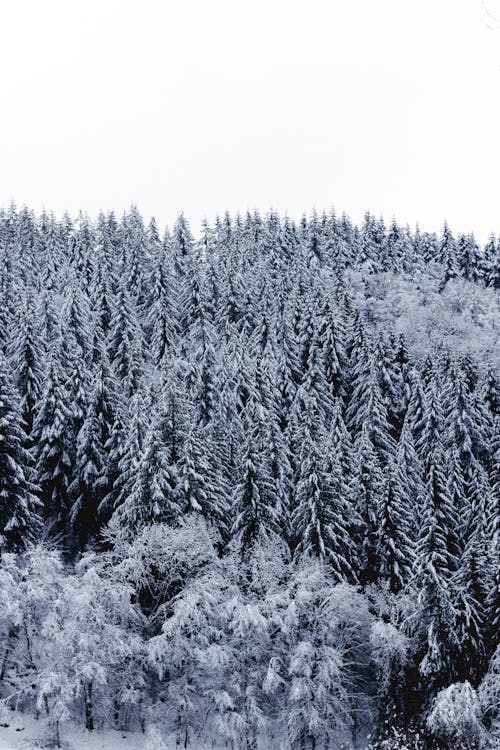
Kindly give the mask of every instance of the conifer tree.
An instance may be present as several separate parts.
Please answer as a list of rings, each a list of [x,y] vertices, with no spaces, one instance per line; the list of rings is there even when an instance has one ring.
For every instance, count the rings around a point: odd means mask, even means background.
[[[425,392],[425,405],[422,424],[420,430],[420,434],[417,439],[416,446],[419,457],[426,471],[432,454],[437,446],[441,445],[444,419],[442,400],[442,393],[437,375],[434,371]]]
[[[158,423],[154,423],[149,429],[146,435],[143,452],[138,462],[136,469],[131,478],[129,491],[117,508],[111,521],[120,527],[124,535],[129,536],[140,531],[146,526],[155,523],[164,523],[175,524],[180,520],[181,511],[175,477],[169,464],[167,455]]]
[[[13,386],[7,362],[3,354],[0,354],[0,540],[2,549],[9,551],[21,551],[32,541],[36,539],[40,531],[40,504],[36,496],[37,488],[30,480],[31,470],[31,461],[26,447],[27,437],[23,427],[18,396]]]
[[[303,416],[305,427],[301,434],[301,458],[296,487],[292,523],[295,542],[294,558],[298,559],[311,556],[328,562],[337,581],[345,580],[350,581],[356,580],[355,563],[355,545],[351,535],[351,531],[356,522],[351,505],[349,487],[343,473],[341,457],[331,449],[325,458],[324,453],[327,448],[326,435],[317,425],[310,401]]]
[[[117,376],[124,384],[127,391],[132,394],[138,385],[142,371],[142,337],[137,318],[137,313],[125,283],[122,278],[119,288],[110,324],[109,349],[111,363]]]
[[[379,525],[378,511],[381,505],[384,491],[384,478],[379,459],[371,440],[367,427],[363,427],[361,433],[356,440],[353,461],[353,495],[362,524],[357,536],[360,565],[359,577],[362,583],[372,583],[378,579],[379,570],[377,550],[377,536]]]
[[[417,626],[420,634],[417,638],[418,647],[419,671],[422,679],[428,687],[425,692],[432,694],[446,685],[455,678],[457,673],[455,660],[457,640],[454,628],[455,616],[451,586],[452,575],[457,566],[449,547],[450,523],[450,499],[447,493],[444,471],[444,461],[441,449],[437,446],[429,456],[425,500],[416,565],[416,582],[419,592],[419,605]]]
[[[266,542],[270,543],[280,535],[280,520],[278,514],[279,508],[277,503],[276,488],[272,480],[264,450],[263,416],[259,405],[251,402],[246,408],[246,417],[248,424],[241,456],[240,480],[234,490],[232,499],[234,521],[231,533],[243,558],[247,558],[256,545]]]
[[[43,374],[42,370],[43,346],[34,311],[34,305],[31,297],[26,297],[21,306],[18,316],[18,328],[17,335],[13,340],[11,344],[14,383],[20,395],[20,405],[21,414],[27,434],[31,433],[37,404],[41,394]]]
[[[453,363],[443,390],[445,429],[444,439],[457,446],[466,475],[472,470],[472,466],[483,451],[485,440],[482,425],[484,418],[478,405],[476,395],[469,393],[463,368],[457,363]]]
[[[485,473],[480,467],[476,466],[474,472],[475,488],[466,523],[466,530],[463,548],[452,582],[455,599],[454,604],[456,612],[455,631],[458,652],[457,665],[458,679],[463,682],[467,680],[473,684],[477,683],[484,669],[485,663],[485,602],[487,586],[485,559],[487,552],[487,519],[486,508],[491,500],[490,491]]]
[[[148,312],[146,322],[146,329],[153,363],[158,366],[165,360],[176,339],[176,330],[172,307],[172,290],[170,260],[165,245],[162,245],[154,259],[151,297],[149,301]]]
[[[86,412],[76,440],[76,466],[74,479],[68,489],[72,501],[71,506],[70,519],[76,534],[80,550],[84,549],[87,542],[95,537],[99,528],[99,509],[103,500],[112,490],[112,477],[108,464],[107,448],[109,444],[117,406],[105,354],[103,353],[100,370],[96,374]]]
[[[229,509],[229,500],[225,486],[217,470],[218,466],[214,447],[211,443],[207,428],[191,426],[188,430],[182,451],[182,455],[179,464],[178,483],[179,506],[186,513],[192,512],[201,514],[208,524],[217,530],[222,538],[227,538],[227,520]]]
[[[439,246],[439,258],[443,268],[440,284],[440,291],[442,291],[450,280],[458,277],[458,265],[457,258],[456,243],[452,233],[447,223],[445,222]]]
[[[387,406],[380,385],[380,373],[375,359],[371,357],[364,367],[356,376],[350,402],[346,414],[347,422],[352,433],[357,434],[365,425],[382,464],[387,463],[393,454],[395,447],[395,443],[391,434],[387,414]]]
[[[132,397],[128,409],[122,413],[118,410],[108,439],[105,445],[107,455],[109,484],[110,488],[108,494],[104,496],[98,509],[104,518],[109,518],[130,494],[139,463],[144,450],[146,431],[144,394],[140,392]]]
[[[70,551],[71,536],[69,522],[69,501],[68,488],[72,480],[73,468],[71,456],[70,411],[63,376],[58,360],[57,352],[53,352],[45,381],[45,387],[37,409],[31,437],[34,466],[34,482],[40,489],[40,495],[43,505],[47,534],[63,545],[67,553]]]
[[[408,502],[408,497],[406,493],[396,466],[388,466],[389,474],[384,483],[384,488],[377,513],[379,524],[377,538],[377,551],[379,575],[391,593],[398,594],[409,582],[414,562],[414,545],[412,539],[412,509]]]

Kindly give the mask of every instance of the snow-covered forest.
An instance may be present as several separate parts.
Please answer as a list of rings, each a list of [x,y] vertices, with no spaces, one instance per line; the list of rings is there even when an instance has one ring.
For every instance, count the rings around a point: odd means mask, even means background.
[[[446,224],[440,234],[416,231],[366,215],[360,227],[333,213],[293,221],[277,215],[224,216],[194,238],[183,215],[165,233],[132,208],[120,219],[104,213],[94,220],[39,214],[12,206],[0,212],[0,724],[7,726],[19,715],[37,719],[47,747],[62,746],[69,726],[136,732],[149,750],[174,747],[315,750],[459,748],[500,747],[500,569],[499,565],[500,403],[498,340],[500,333],[500,243],[494,236],[481,247],[471,235],[456,236]]]

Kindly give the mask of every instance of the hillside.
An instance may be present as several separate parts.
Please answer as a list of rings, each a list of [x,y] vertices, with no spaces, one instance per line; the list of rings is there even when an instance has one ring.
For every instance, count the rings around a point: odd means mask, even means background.
[[[0,213],[0,698],[7,716],[41,717],[56,744],[79,730],[135,732],[148,750],[161,750],[168,737],[177,746],[319,750],[368,747],[372,750],[494,748],[500,740],[500,595],[499,558],[500,440],[500,243],[494,236],[482,247],[470,236],[455,236],[447,224],[439,235],[382,223],[367,213],[360,228],[333,213],[295,222],[275,214],[222,217],[195,239],[184,216],[165,234],[133,208],[119,220],[111,213],[74,219],[10,207]]]

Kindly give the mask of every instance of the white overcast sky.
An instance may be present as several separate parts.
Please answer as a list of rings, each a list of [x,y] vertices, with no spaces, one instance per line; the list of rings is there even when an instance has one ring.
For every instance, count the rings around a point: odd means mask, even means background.
[[[121,211],[134,201],[145,215],[170,224],[183,209],[196,230],[203,215],[212,220],[217,212],[273,207],[292,216],[333,206],[359,220],[365,209],[430,229],[439,228],[446,217],[456,231],[474,231],[482,238],[500,227],[500,29],[477,0],[135,0],[0,0],[0,205],[13,199],[19,204],[74,214],[81,208],[94,216],[100,208]],[[485,0],[486,7],[500,18],[500,0]]]

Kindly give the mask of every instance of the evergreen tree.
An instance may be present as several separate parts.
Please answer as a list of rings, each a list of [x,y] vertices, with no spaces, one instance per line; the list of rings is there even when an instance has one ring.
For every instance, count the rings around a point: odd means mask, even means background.
[[[457,258],[456,243],[452,233],[447,223],[445,222],[439,246],[439,258],[443,268],[440,284],[440,291],[442,291],[450,280],[458,277],[458,263]]]
[[[232,534],[242,557],[248,557],[256,545],[279,538],[280,530],[276,492],[264,451],[263,417],[260,405],[251,403],[247,408],[248,425],[241,457],[240,480],[234,490],[232,499],[234,520]]]
[[[397,469],[401,467],[389,466],[389,475],[386,480],[380,506],[377,510],[377,516],[379,520],[377,552],[379,573],[382,580],[386,582],[389,592],[396,594],[408,584],[414,561],[414,545],[412,539],[412,509],[409,505],[405,488],[401,483],[401,476]]]
[[[369,435],[382,463],[386,464],[394,453],[395,443],[390,431],[390,426],[388,421],[386,401],[380,386],[380,373],[375,359],[371,356],[364,368],[356,376],[350,403],[346,412],[347,422],[351,430],[355,434],[359,432],[363,426],[367,428]]]
[[[419,603],[417,627],[421,634],[417,637],[419,670],[421,678],[426,686],[423,692],[431,695],[446,685],[456,677],[456,653],[457,639],[454,627],[455,623],[455,613],[451,588],[452,575],[458,565],[449,549],[450,521],[450,499],[447,493],[444,471],[444,460],[442,451],[436,447],[429,457],[424,509],[416,565],[416,584],[419,592],[418,599]]]
[[[304,416],[307,426],[302,434],[300,468],[297,481],[292,522],[295,540],[294,558],[299,559],[304,556],[316,557],[330,563],[335,580],[356,580],[355,563],[355,545],[350,533],[355,523],[354,513],[351,506],[349,488],[344,477],[340,457],[332,451],[325,461],[326,435],[314,431],[314,416],[308,409]]]
[[[166,448],[163,444],[161,430],[156,422],[149,429],[145,439],[143,454],[140,458],[130,484],[130,491],[116,510],[111,522],[117,524],[126,536],[133,535],[149,525],[155,523],[175,523],[179,521],[181,511],[175,478],[169,465]]]
[[[64,381],[56,351],[50,361],[43,394],[38,405],[31,436],[35,483],[40,489],[40,495],[43,505],[45,521],[48,535],[63,545],[68,553],[70,551],[71,537],[69,522],[69,501],[68,488],[72,480],[73,468],[70,452],[70,435],[68,435],[70,422],[70,413]]]
[[[486,508],[490,500],[490,491],[484,471],[477,466],[474,472],[475,490],[468,516],[463,550],[453,577],[452,585],[455,593],[455,600],[454,604],[456,612],[455,631],[458,652],[457,667],[458,679],[463,682],[467,680],[473,684],[477,683],[484,670],[485,660],[485,599],[487,582],[485,560],[487,545],[487,537],[486,533],[487,523]]]
[[[191,426],[187,434],[183,447],[183,452],[179,464],[178,489],[180,507],[186,512],[200,513],[205,519],[209,525],[217,529],[222,538],[227,538],[227,517],[229,509],[229,500],[226,489],[217,470],[218,462],[206,428]]]
[[[146,326],[151,355],[154,364],[158,366],[165,360],[176,339],[175,321],[173,316],[172,303],[172,292],[170,259],[167,253],[167,248],[162,245],[154,260],[151,298],[149,302]]]
[[[483,451],[484,437],[482,425],[484,420],[482,411],[478,406],[476,396],[468,391],[464,370],[458,363],[453,363],[443,391],[445,426],[446,432],[443,438],[458,447],[464,470],[467,474],[472,470],[472,466]]]
[[[39,502],[36,496],[37,488],[30,480],[31,470],[31,461],[26,447],[27,437],[23,427],[18,396],[13,386],[7,362],[4,356],[0,353],[0,540],[2,549],[9,551],[21,551],[38,536],[40,531]]]
[[[100,369],[96,375],[84,419],[77,435],[75,461],[76,465],[75,476],[67,491],[72,499],[70,519],[76,533],[80,550],[83,550],[87,542],[95,537],[99,528],[99,509],[103,500],[112,490],[107,452],[116,410],[116,401],[105,356],[103,353]]]
[[[110,324],[109,351],[112,366],[117,376],[122,382],[128,394],[132,394],[136,391],[142,372],[142,337],[137,318],[137,314],[123,278],[120,285]]]
[[[23,302],[18,315],[18,331],[11,344],[13,367],[13,376],[14,382],[20,395],[20,404],[21,414],[27,434],[31,433],[37,404],[41,394],[43,373],[42,368],[43,347],[33,307],[33,300],[28,296]]]
[[[131,493],[140,460],[144,450],[146,431],[147,431],[144,414],[145,408],[144,394],[136,393],[131,400],[128,411],[123,414],[118,411],[105,446],[108,457],[108,473],[110,488],[108,494],[104,496],[98,509],[104,518],[109,518]]]
[[[377,550],[377,537],[379,525],[378,511],[381,505],[384,491],[384,478],[379,460],[367,428],[363,427],[362,431],[356,440],[353,465],[354,486],[353,491],[359,515],[362,521],[362,525],[358,537],[358,542],[360,565],[360,572],[359,576],[362,583],[372,583],[378,579],[379,569]]]

